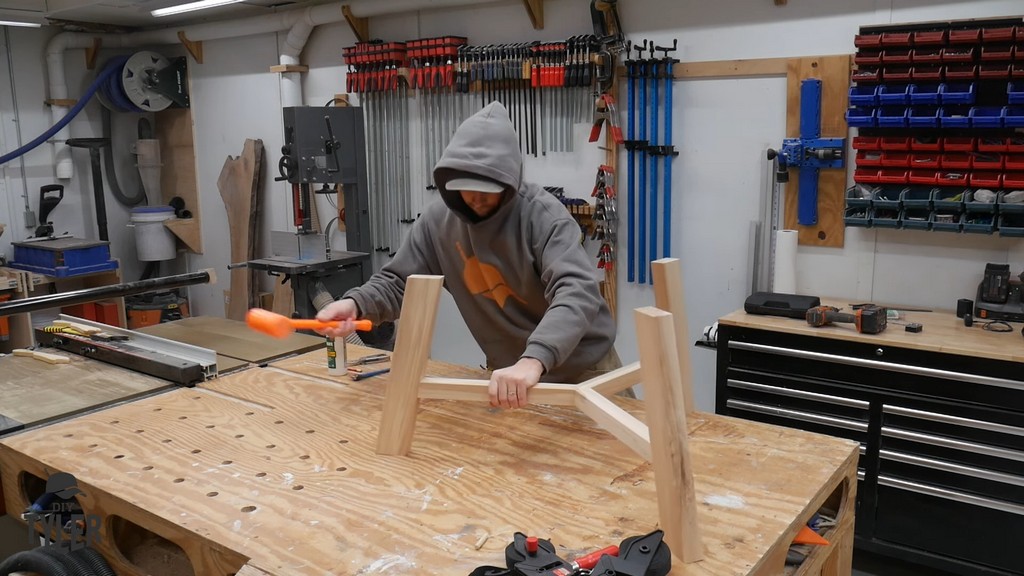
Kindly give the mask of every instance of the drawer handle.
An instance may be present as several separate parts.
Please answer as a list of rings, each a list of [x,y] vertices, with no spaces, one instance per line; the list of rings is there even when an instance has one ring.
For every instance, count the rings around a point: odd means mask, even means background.
[[[1024,477],[974,467],[946,461],[933,459],[891,450],[881,450],[879,455],[882,459],[920,466],[986,480],[1024,487]]]
[[[864,410],[868,410],[870,406],[869,402],[865,401],[782,387],[768,385],[744,381],[740,380],[728,379],[727,384],[731,387],[809,400],[816,401],[851,407]]]
[[[967,427],[971,428],[1020,436],[1024,436],[1024,429],[1013,426],[938,413],[923,411],[899,406],[883,405],[883,412],[896,415]]]
[[[954,439],[890,427],[882,426],[882,436],[923,443],[967,452],[983,454],[994,457],[1024,462],[1024,452]]]
[[[1024,382],[965,373],[942,370],[917,366],[862,359],[858,358],[801,350],[729,340],[729,348],[734,349],[781,355],[803,359],[836,363],[868,368],[923,376],[1012,389],[1024,392]]]
[[[861,422],[840,418],[760,404],[739,400],[731,399],[726,402],[727,407],[738,410],[742,410],[776,416],[813,423],[853,430],[865,433],[868,431],[868,424]]]
[[[878,480],[879,485],[895,488],[939,498],[992,509],[1018,515],[1024,516],[1024,506],[937,487],[904,480],[883,475],[879,475]]]

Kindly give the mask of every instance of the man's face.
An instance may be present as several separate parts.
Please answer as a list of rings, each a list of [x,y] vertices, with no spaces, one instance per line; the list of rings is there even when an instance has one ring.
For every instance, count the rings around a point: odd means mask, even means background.
[[[467,206],[478,216],[482,218],[486,218],[495,212],[499,206],[503,195],[500,193],[489,193],[464,190],[460,191],[461,197]]]

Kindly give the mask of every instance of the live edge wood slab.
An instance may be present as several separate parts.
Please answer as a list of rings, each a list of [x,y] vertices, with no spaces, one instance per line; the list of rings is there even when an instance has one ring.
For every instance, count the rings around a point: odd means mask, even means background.
[[[101,549],[121,575],[160,573],[158,564],[176,558],[176,574],[218,575],[263,574],[275,576],[339,574],[468,574],[476,565],[502,565],[504,548],[516,530],[551,539],[567,559],[657,528],[658,508],[651,465],[572,407],[536,406],[511,412],[465,401],[420,400],[412,452],[402,457],[378,456],[375,451],[387,374],[358,382],[327,375],[323,350],[225,376],[193,389],[179,389],[0,440],[0,478],[8,511],[25,510],[32,475],[42,479],[59,470],[73,473],[83,494],[78,497],[86,512],[104,517]],[[800,527],[824,504],[840,512],[838,526],[825,535],[833,544],[816,550],[797,574],[849,574],[852,553],[857,445],[849,441],[696,411],[687,420],[705,559],[691,564],[674,563],[673,575],[782,574],[787,547]],[[481,372],[431,361],[426,375],[477,379]],[[140,533],[163,542],[160,563],[138,551]],[[643,419],[642,403],[616,396],[613,401]],[[350,359],[373,351],[350,345]]]

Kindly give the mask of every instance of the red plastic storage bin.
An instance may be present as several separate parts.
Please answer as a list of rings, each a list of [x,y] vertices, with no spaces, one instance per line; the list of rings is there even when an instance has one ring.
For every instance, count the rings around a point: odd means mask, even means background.
[[[980,152],[1004,152],[1008,151],[1007,146],[1007,138],[1002,136],[997,136],[993,137],[979,137],[977,140],[977,150]]]
[[[857,168],[854,173],[854,181],[858,183],[872,184],[876,184],[881,182],[879,178],[879,170],[876,168]]]
[[[913,34],[913,42],[915,46],[936,45],[943,45],[947,43],[948,33],[945,29],[939,31],[918,31]]]
[[[878,83],[881,79],[881,73],[880,69],[874,68],[861,68],[852,72],[851,79],[853,82],[862,83]]]
[[[1013,78],[1024,78],[1024,63],[1014,63],[1010,68],[1010,76]]]
[[[912,62],[912,51],[909,49],[902,48],[898,49],[887,49],[882,52],[882,62],[887,65],[896,64],[907,64]]]
[[[1024,172],[1006,172],[1003,176],[1003,187],[1008,190],[1013,190],[1024,189]]]
[[[975,171],[970,174],[969,181],[969,185],[973,187],[982,188],[998,189],[1002,186],[1003,180],[1003,176],[1001,172],[985,172]]]
[[[972,167],[974,170],[985,171],[1000,171],[1004,169],[1004,155],[996,153],[978,152],[973,154]]]
[[[904,184],[908,183],[908,171],[904,169],[894,168],[880,170],[878,176],[879,181],[884,184]]]
[[[972,166],[972,157],[970,154],[962,153],[950,153],[948,151],[942,154],[941,165],[944,170],[955,171],[963,171],[970,170]]]
[[[922,185],[934,185],[936,181],[937,172],[933,170],[910,170],[908,174],[908,183]]]
[[[975,150],[976,141],[974,138],[966,137],[945,137],[943,140],[943,150],[949,152],[969,152]]]
[[[945,170],[936,174],[936,184],[942,186],[966,186],[968,181],[968,172],[945,171]]]
[[[1010,171],[1024,171],[1024,154],[1010,154],[1005,156],[1005,170]]]
[[[950,30],[948,36],[948,40],[950,44],[975,44],[981,41],[981,28],[969,28],[967,29],[962,29]]]
[[[914,81],[925,82],[936,82],[942,80],[943,76],[943,66],[916,66],[912,68],[911,76]]]
[[[905,152],[884,152],[881,156],[881,166],[888,167],[904,168],[910,166],[910,154]]]
[[[912,33],[908,32],[886,32],[881,35],[881,45],[884,47],[897,47],[904,46],[908,47],[912,45]]]
[[[982,64],[978,70],[978,76],[982,78],[991,79],[1007,78],[1010,77],[1010,66],[1006,64]]]
[[[942,150],[942,139],[937,137],[915,136],[911,138],[910,145],[910,149],[913,151],[933,151],[937,152]]]
[[[859,167],[877,167],[882,165],[882,158],[883,154],[881,152],[872,150],[860,150],[856,156],[856,165]]]
[[[852,145],[853,148],[859,150],[881,150],[880,138],[875,136],[857,136],[853,138]]]
[[[994,45],[987,45],[982,47],[980,57],[982,61],[990,61],[1011,60],[1013,53],[1013,45],[992,44]]]
[[[896,151],[910,151],[910,138],[905,136],[886,136],[880,138],[880,148],[887,151],[891,150]]]
[[[882,62],[882,51],[874,50],[860,50],[854,57],[854,63],[859,66],[879,66]]]
[[[978,75],[978,66],[972,65],[956,64],[958,65],[947,65],[945,68],[945,78],[952,80],[970,80],[975,79]]]
[[[974,46],[951,46],[943,49],[942,56],[942,62],[947,63],[968,63],[973,62],[976,49]]]
[[[1014,153],[1024,153],[1024,135],[1019,136],[1012,136],[1007,139],[1006,144],[1006,148],[1007,152]]]
[[[882,44],[882,38],[881,34],[859,34],[855,36],[854,43],[856,47],[863,48],[880,47]]]
[[[904,82],[910,80],[912,76],[913,69],[908,67],[887,67],[882,70],[881,77],[884,82]]]
[[[1008,42],[1013,41],[1015,34],[1015,27],[1009,26],[1011,27],[987,27],[982,29],[982,42],[986,43],[995,42]]]
[[[916,153],[911,155],[910,160],[910,168],[914,171],[920,169],[939,169],[941,166],[941,154]]]
[[[942,48],[917,48],[913,50],[912,61],[917,64],[939,64],[942,60]]]

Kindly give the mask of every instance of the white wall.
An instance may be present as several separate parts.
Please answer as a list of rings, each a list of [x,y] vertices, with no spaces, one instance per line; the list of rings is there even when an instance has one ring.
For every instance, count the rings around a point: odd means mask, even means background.
[[[780,77],[732,80],[689,80],[675,83],[674,140],[681,154],[674,164],[673,255],[682,259],[691,337],[719,316],[739,308],[749,291],[748,225],[757,218],[763,188],[764,148],[779,145],[785,130],[785,79]],[[793,0],[778,8],[769,0],[738,0],[710,3],[700,0],[636,0],[619,4],[622,23],[632,39],[650,38],[663,45],[679,38],[681,59],[690,61],[851,53],[858,26],[883,23],[1020,15],[1019,0]],[[244,138],[262,138],[266,152],[262,231],[287,229],[291,209],[284,184],[272,183],[282,137],[278,78],[267,69],[276,63],[281,34],[204,42],[205,64],[191,66],[205,255],[188,257],[187,268],[222,267],[230,261],[224,208],[214,183],[226,156],[239,154]],[[972,296],[985,262],[1009,262],[1014,268],[1024,265],[1021,242],[1002,238],[920,232],[847,229],[844,249],[800,248],[797,283],[799,291],[844,299],[951,309],[956,298]],[[581,0],[548,0],[545,4],[546,30],[533,31],[520,1],[483,6],[372,18],[371,35],[391,40],[444,35],[467,35],[472,44],[558,39],[590,32],[589,3]],[[42,50],[51,31],[11,30],[19,111],[14,115],[10,90],[0,83],[0,144],[8,151],[15,145],[11,124],[18,119],[26,142],[50,125],[42,100],[46,97]],[[311,69],[303,78],[305,104],[319,106],[345,89],[341,50],[356,41],[346,24],[315,28],[301,59]],[[563,186],[573,195],[588,197],[602,152],[584,144],[587,125],[577,126],[577,152],[527,160],[527,177],[542,184]],[[484,360],[446,296],[433,352],[440,359],[474,365]],[[626,284],[623,261],[619,273],[620,323],[617,349],[625,362],[637,359],[631,308],[653,303],[651,287]],[[20,231],[21,176],[16,162],[2,167],[0,218]],[[698,407],[707,410],[713,407],[714,358],[708,351],[693,352]],[[85,195],[68,193],[80,207],[72,232],[88,234],[91,211],[83,152],[76,152],[76,187],[85,182]],[[26,157],[33,204],[39,186],[52,180],[49,152],[44,148]],[[191,289],[193,311],[203,314],[222,315],[222,286]],[[81,51],[72,51],[67,58],[71,93],[81,92],[91,76],[81,69]],[[71,124],[74,136],[97,135],[99,115],[95,104],[90,104],[87,117]],[[417,102],[411,102],[413,159],[418,149]],[[6,58],[0,58],[0,78],[8,78]],[[127,239],[114,252],[131,253]],[[180,53],[176,47],[160,47],[168,55]],[[414,175],[425,172],[414,163]],[[323,215],[331,211],[322,200]],[[425,192],[419,202],[432,200]]]

